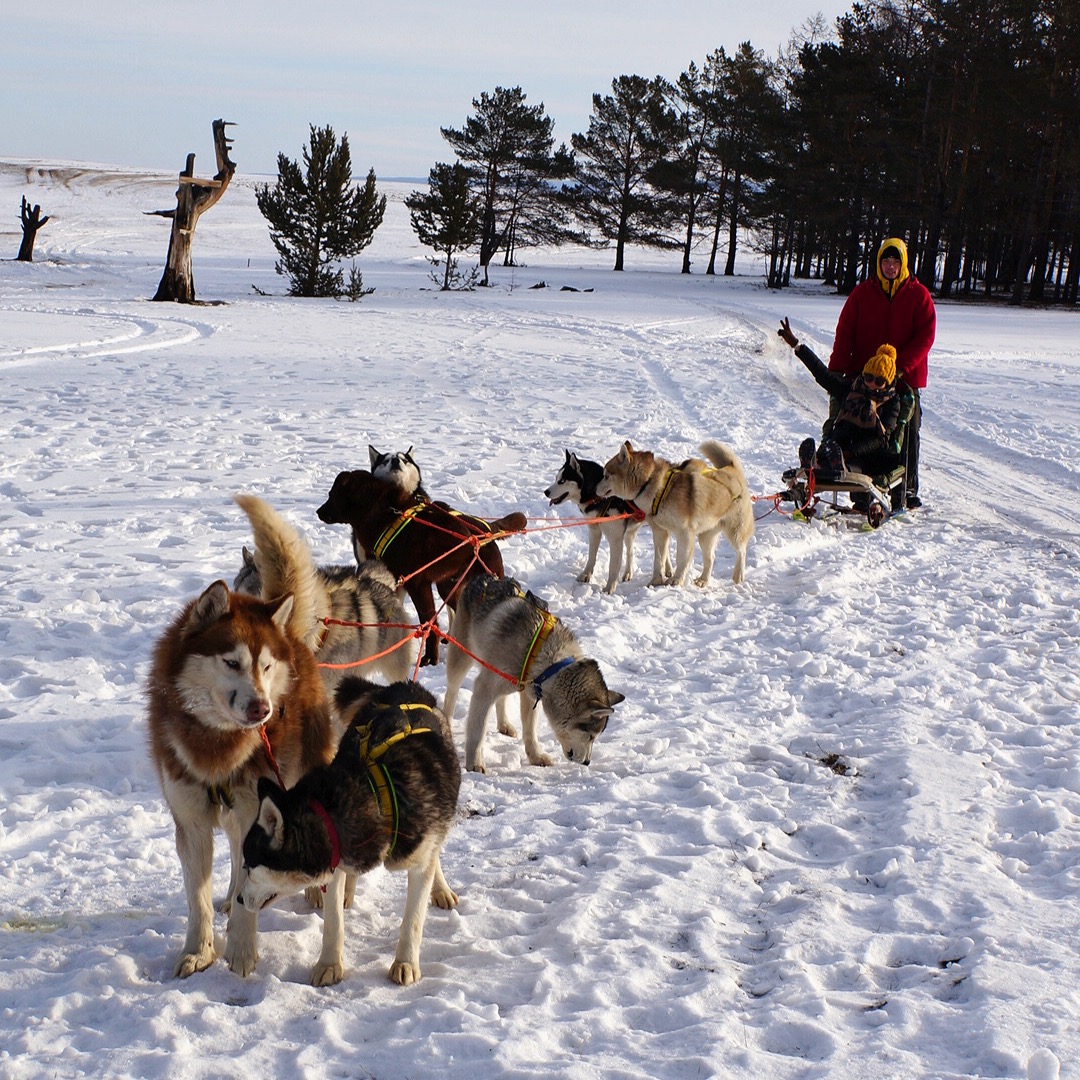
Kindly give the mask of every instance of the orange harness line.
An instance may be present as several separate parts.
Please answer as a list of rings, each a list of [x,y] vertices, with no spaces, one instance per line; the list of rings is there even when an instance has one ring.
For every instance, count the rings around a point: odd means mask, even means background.
[[[279,768],[276,761],[269,738],[266,732],[266,727],[264,722],[259,729],[260,735],[265,751],[280,787],[284,790],[286,786]]]
[[[437,619],[446,606],[445,600],[430,621],[423,624],[365,624],[327,617],[322,620],[326,631],[332,625],[360,628],[374,626],[382,626],[412,630],[413,634],[403,636],[398,642],[381,652],[357,661],[340,664],[320,663],[316,666],[330,670],[342,670],[360,666],[380,659],[400,648],[411,639],[425,640],[430,633],[435,633],[442,639],[455,645],[479,664],[519,687],[523,684],[520,679],[499,670],[466,649],[458,641],[438,628]],[[473,559],[460,576],[452,591],[456,590],[477,561],[490,573],[490,569],[480,557],[480,547],[493,540],[529,532],[573,527],[634,518],[634,514],[620,514],[602,518],[585,518],[569,520],[554,518],[534,518],[528,520],[546,522],[559,522],[540,529],[526,529],[518,531],[505,531],[486,535],[476,534],[465,536],[430,522],[410,516],[409,520],[418,520],[428,526],[461,538],[461,543],[408,575],[398,579],[399,586],[468,543],[474,548]],[[414,679],[419,671],[421,655],[418,655],[413,674]],[[531,649],[526,661],[526,669],[535,649]],[[394,524],[405,525],[400,520]]]

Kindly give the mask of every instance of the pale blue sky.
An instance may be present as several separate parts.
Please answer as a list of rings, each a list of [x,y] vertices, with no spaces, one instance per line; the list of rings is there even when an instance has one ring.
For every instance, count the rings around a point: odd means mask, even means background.
[[[522,86],[529,104],[544,103],[559,142],[588,127],[592,93],[608,93],[613,77],[624,74],[675,76],[719,46],[731,52],[745,39],[772,57],[811,16],[820,12],[830,25],[852,3],[826,0],[747,0],[743,2],[589,2],[568,0],[365,3],[360,0],[259,0],[150,0],[40,0],[12,5],[4,15],[0,51],[4,101],[0,113],[0,157],[73,160],[178,171],[191,151],[199,174],[214,163],[210,124],[217,116],[235,122],[233,158],[243,173],[274,173],[278,150],[298,159],[311,122],[348,134],[357,173],[374,167],[379,177],[424,177],[435,162],[454,159],[438,128],[463,125],[475,97],[498,86]]]

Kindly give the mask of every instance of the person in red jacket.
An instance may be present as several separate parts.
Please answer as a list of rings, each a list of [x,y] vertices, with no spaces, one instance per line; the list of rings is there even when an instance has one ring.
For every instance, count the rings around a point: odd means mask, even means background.
[[[845,302],[837,324],[828,369],[856,377],[882,344],[895,346],[897,374],[913,392],[915,401],[914,413],[908,426],[907,485],[907,507],[914,508],[922,505],[919,495],[919,431],[922,417],[920,392],[927,382],[928,354],[936,335],[936,313],[929,290],[909,274],[907,246],[900,238],[889,238],[882,243],[877,254],[875,275],[856,286]]]

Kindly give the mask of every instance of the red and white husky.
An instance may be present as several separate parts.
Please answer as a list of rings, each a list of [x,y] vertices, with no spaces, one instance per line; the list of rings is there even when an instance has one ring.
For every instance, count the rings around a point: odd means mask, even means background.
[[[332,760],[335,744],[330,708],[314,657],[290,622],[295,600],[289,595],[266,601],[230,591],[221,580],[188,603],[157,644],[147,688],[150,754],[174,821],[188,907],[187,937],[173,973],[183,978],[209,966],[215,959],[212,896],[213,836],[215,828],[224,828],[230,843],[232,870],[226,905],[230,910],[224,956],[233,971],[246,976],[257,965],[257,914],[233,902],[247,877],[241,862],[242,841],[258,815],[258,780],[275,775],[274,760],[287,787],[310,770]]]

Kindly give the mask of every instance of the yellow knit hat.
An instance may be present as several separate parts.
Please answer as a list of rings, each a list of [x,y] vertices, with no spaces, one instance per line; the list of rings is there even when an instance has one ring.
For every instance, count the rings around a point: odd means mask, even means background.
[[[881,345],[875,355],[868,360],[864,366],[863,375],[875,375],[884,378],[887,384],[891,384],[896,379],[896,351],[894,347],[888,344]]]

